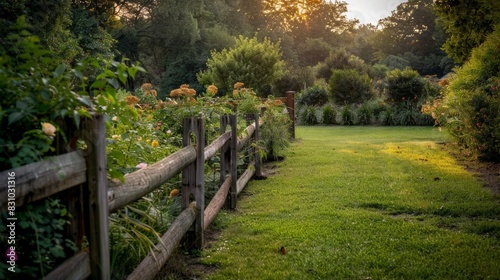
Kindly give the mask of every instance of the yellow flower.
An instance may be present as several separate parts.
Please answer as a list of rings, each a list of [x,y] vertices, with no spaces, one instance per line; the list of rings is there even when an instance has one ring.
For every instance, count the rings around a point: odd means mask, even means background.
[[[159,146],[159,142],[157,140],[153,140],[151,143],[151,145],[154,149],[155,148]]]
[[[117,140],[121,138],[121,136],[119,135],[112,135],[112,139],[115,140]]]
[[[49,123],[43,122],[45,123],[41,123],[43,133],[48,136],[53,137],[55,136],[56,129],[55,126],[50,123]]]

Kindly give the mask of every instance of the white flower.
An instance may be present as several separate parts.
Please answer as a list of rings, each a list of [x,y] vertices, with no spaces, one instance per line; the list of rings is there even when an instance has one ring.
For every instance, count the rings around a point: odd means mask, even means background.
[[[140,163],[135,167],[141,169],[142,169],[148,166],[147,163]]]
[[[117,116],[114,116],[112,119],[112,121],[117,121],[118,120]]]

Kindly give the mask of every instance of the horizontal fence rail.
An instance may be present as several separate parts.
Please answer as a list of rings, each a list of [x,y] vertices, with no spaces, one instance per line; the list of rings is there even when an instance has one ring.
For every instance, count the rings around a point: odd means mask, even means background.
[[[252,123],[237,137],[236,130],[236,116],[221,116],[221,135],[205,148],[203,143],[192,144],[185,141],[185,147],[153,164],[124,176],[124,182],[106,179],[105,129],[103,116],[96,116],[82,125],[84,138],[90,148],[90,152],[86,154],[81,151],[72,152],[10,170],[0,172],[0,178],[6,178],[12,173],[16,173],[15,202],[16,208],[81,185],[84,208],[88,209],[82,222],[89,236],[89,248],[74,255],[48,274],[44,279],[110,279],[109,254],[109,227],[107,219],[110,213],[130,204],[158,188],[174,177],[183,174],[183,199],[186,199],[181,214],[177,217],[156,246],[154,255],[148,255],[128,277],[128,279],[152,279],[158,272],[186,234],[194,230],[189,236],[195,236],[194,244],[201,249],[203,245],[203,233],[225,205],[232,209],[236,208],[236,197],[255,174],[260,174],[260,160],[254,147],[249,147],[250,155],[253,159],[241,176],[237,179],[237,153],[252,140],[257,141],[259,127],[263,124],[256,113],[251,116]],[[204,199],[204,163],[213,157],[220,152],[221,183],[218,191],[205,208]],[[191,133],[198,133],[196,138],[204,141],[204,121],[185,121],[185,137]],[[0,208],[6,211],[9,200],[7,180],[1,180],[0,185]],[[194,193],[195,201],[188,201],[189,193],[185,196],[184,190]],[[227,126],[231,126],[231,131],[224,131]]]
[[[86,177],[87,169],[85,159],[81,151],[75,151],[45,160],[23,166],[18,168],[0,172],[0,178],[7,178],[12,176],[8,175],[14,173],[16,178],[15,185],[15,203],[16,207],[45,198],[79,184],[86,182]],[[8,181],[3,179],[0,183],[0,200],[1,210],[5,210],[7,206],[8,197]]]

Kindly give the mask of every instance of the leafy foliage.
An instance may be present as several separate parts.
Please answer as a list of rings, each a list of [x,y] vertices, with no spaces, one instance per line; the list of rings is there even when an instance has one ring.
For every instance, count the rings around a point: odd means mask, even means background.
[[[46,199],[40,202],[28,204],[22,208],[16,209],[16,216],[18,220],[16,231],[17,232],[15,245],[17,258],[16,265],[16,273],[10,279],[39,279],[46,275],[53,269],[74,253],[77,249],[72,241],[64,238],[65,234],[65,226],[68,222],[68,212],[58,199]],[[4,245],[8,244],[6,239],[7,235],[5,226],[1,223],[0,228],[1,235],[0,240]],[[8,265],[4,262],[0,262],[0,269],[6,273]],[[2,220],[8,220],[5,216],[6,212],[2,212]]]
[[[480,45],[493,30],[495,25],[500,23],[500,7],[497,1],[478,0],[464,1],[436,0],[434,9],[439,17],[440,23],[449,35],[443,47],[447,54],[459,63],[464,63],[470,57],[472,50]]]
[[[18,55],[14,57],[8,54],[14,50],[1,50],[0,69],[0,89],[4,97],[0,101],[0,122],[5,131],[0,138],[0,145],[2,149],[0,156],[0,169],[4,170],[40,160],[46,153],[55,151],[51,145],[54,137],[43,133],[41,123],[49,123],[58,128],[61,120],[71,117],[77,120],[82,116],[88,116],[85,110],[77,107],[83,99],[72,91],[71,84],[71,76],[64,65],[57,66],[56,61],[50,58],[51,53],[40,46],[38,37],[32,36],[26,31],[22,31],[20,35],[14,34],[9,37],[12,46],[18,51]]]

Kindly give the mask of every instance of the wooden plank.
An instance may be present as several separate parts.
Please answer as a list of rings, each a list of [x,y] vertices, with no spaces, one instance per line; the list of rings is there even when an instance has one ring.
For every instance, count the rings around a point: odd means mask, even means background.
[[[177,247],[183,237],[195,220],[195,213],[196,203],[192,203],[189,207],[184,210],[175,220],[161,239],[163,243],[157,244],[155,248],[155,255],[150,254],[145,258],[142,261],[126,279],[140,279],[142,280],[153,279],[154,277],[165,264],[168,258]]]
[[[86,163],[82,152],[77,151],[53,157],[39,162],[33,163],[18,168],[0,172],[0,178],[8,178],[9,173],[15,172],[15,189],[16,207],[45,198],[59,192],[70,188],[86,181]],[[8,197],[8,189],[7,180],[0,181],[0,203],[2,211],[6,209]]]
[[[196,159],[196,149],[192,146],[187,146],[156,163],[129,174],[125,175],[125,182],[123,183],[114,181],[110,183],[108,195],[109,199],[109,207],[111,212],[115,211],[120,208],[129,204],[139,199],[143,196],[154,190],[176,175]]]
[[[205,148],[204,153],[205,161],[213,157],[217,152],[217,151],[221,149],[224,145],[231,137],[231,132],[226,132],[220,136],[215,140],[208,146]]]
[[[237,197],[237,178],[238,180],[237,174],[238,152],[237,124],[237,120],[236,115],[230,115],[229,119],[231,127],[232,133],[230,144],[230,172],[232,183],[231,183],[229,199],[229,209],[236,209]]]
[[[201,118],[196,120],[197,152],[197,158],[195,162],[195,187],[196,213],[196,217],[194,226],[195,232],[195,238],[194,242],[195,248],[199,249],[203,249],[204,245],[204,220],[205,198],[205,160],[204,156],[205,142],[205,119]]]
[[[231,185],[232,181],[230,176],[228,176],[208,205],[205,210],[204,217],[204,230],[206,230],[211,222],[213,221],[224,205],[227,196]]]
[[[90,264],[90,260],[88,252],[83,251],[79,253],[68,259],[46,276],[42,279],[47,280],[58,280],[62,279],[69,280],[76,280],[87,279],[91,275]]]
[[[255,169],[253,165],[249,165],[248,167],[238,180],[237,183],[237,194],[240,194],[241,190],[242,191],[253,176],[255,173]]]
[[[93,279],[110,279],[109,233],[108,217],[109,213],[108,204],[107,166],[106,145],[106,128],[104,120],[104,115],[96,115],[91,119],[85,119],[82,123],[82,136],[88,147],[88,152],[87,165],[88,169],[87,174],[88,178],[87,182],[88,192],[88,211],[89,215],[86,224],[88,228],[89,238],[91,277]]]

